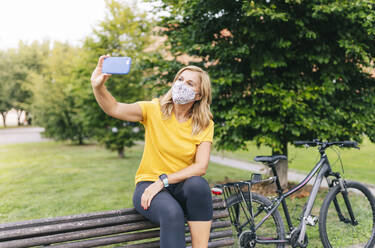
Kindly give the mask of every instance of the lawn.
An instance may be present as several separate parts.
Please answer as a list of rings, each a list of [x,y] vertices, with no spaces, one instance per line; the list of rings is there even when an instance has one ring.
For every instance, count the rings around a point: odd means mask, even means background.
[[[134,177],[140,161],[143,147],[139,146],[126,150],[126,159],[119,159],[114,152],[110,152],[99,146],[93,145],[78,146],[55,142],[43,142],[41,143],[32,143],[0,146],[0,222],[6,222],[38,218],[75,214],[86,212],[108,210],[132,207],[132,194],[135,188]],[[249,172],[244,173],[238,170],[214,164],[210,164],[206,177],[209,182],[223,181],[227,178],[234,179],[245,179]]]
[[[139,145],[127,150],[125,159],[118,158],[116,154],[96,145],[77,146],[58,142],[43,142],[41,143],[32,143],[0,146],[0,223],[84,213],[132,207],[132,195],[134,188],[134,177],[141,158],[143,146]],[[211,185],[228,180],[237,180],[249,178],[249,172],[211,163],[205,176]],[[298,217],[307,198],[288,200],[288,205],[294,220]],[[308,229],[309,247],[321,247],[317,225]],[[319,210],[324,194],[320,194],[314,209],[314,214],[318,215]]]
[[[355,149],[343,148],[337,149],[339,152],[344,166],[344,176],[345,178],[375,185],[375,144],[371,143],[369,139],[365,138],[362,144],[360,144],[360,149]],[[312,169],[319,159],[320,157],[319,153],[316,147],[307,148],[301,147],[295,147],[291,145],[288,148],[289,152],[288,157],[290,169],[302,172],[308,172]],[[271,155],[271,149],[267,147],[262,146],[258,148],[253,142],[248,142],[247,146],[248,150],[241,150],[233,152],[225,152],[213,150],[212,154],[220,155],[246,161],[253,162],[254,164],[254,157],[258,155]],[[333,170],[342,173],[341,164],[335,151],[328,148],[327,153]]]

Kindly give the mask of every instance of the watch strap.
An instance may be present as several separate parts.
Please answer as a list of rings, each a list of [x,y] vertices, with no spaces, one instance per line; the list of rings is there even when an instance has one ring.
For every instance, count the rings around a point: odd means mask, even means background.
[[[165,174],[161,174],[159,177],[159,178],[163,183],[165,188],[169,186],[168,180],[168,176]]]

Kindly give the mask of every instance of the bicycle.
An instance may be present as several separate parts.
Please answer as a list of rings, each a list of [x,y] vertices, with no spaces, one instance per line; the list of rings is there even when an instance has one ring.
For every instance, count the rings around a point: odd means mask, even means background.
[[[265,245],[274,245],[279,248],[288,245],[295,247],[308,247],[308,238],[306,232],[307,225],[316,225],[319,221],[319,234],[324,247],[360,247],[373,248],[375,243],[375,202],[374,197],[367,187],[360,183],[343,179],[339,173],[332,171],[326,152],[327,148],[333,146],[358,148],[357,143],[352,141],[325,142],[315,141],[298,141],[293,143],[297,145],[304,145],[308,147],[313,147],[317,146],[320,153],[320,159],[304,180],[285,193],[280,183],[275,166],[281,160],[287,160],[285,155],[267,156],[257,156],[254,160],[265,164],[271,168],[274,176],[263,180],[260,174],[252,174],[250,180],[217,185],[211,190],[215,194],[224,196],[225,205],[229,212],[230,220],[237,233],[239,246],[245,248],[261,247]],[[308,199],[301,213],[298,225],[293,226],[285,198],[298,191],[310,181],[316,173],[317,175]],[[325,197],[320,210],[319,218],[310,214],[323,178],[326,178],[330,190]],[[251,191],[252,184],[267,183],[276,183],[276,189],[277,196],[271,199]],[[278,208],[281,204],[289,230],[285,231],[284,223]]]

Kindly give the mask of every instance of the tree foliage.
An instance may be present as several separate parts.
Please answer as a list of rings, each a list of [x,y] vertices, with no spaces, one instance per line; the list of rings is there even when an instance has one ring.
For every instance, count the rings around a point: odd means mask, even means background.
[[[169,11],[169,15],[162,18],[160,24],[164,28],[162,33],[167,35],[171,50],[176,55],[183,53],[203,59],[197,64],[207,68],[212,79],[214,93],[213,108],[216,125],[215,132],[219,148],[236,150],[244,147],[246,141],[251,140],[272,147],[274,152],[287,154],[287,145],[290,141],[316,138],[336,140],[341,139],[352,139],[360,141],[363,134],[367,134],[375,142],[374,121],[374,79],[363,69],[369,67],[375,53],[375,22],[374,1],[346,0],[337,1],[319,0],[306,1],[300,0],[267,1],[263,0],[252,1],[244,0],[230,1],[200,0],[183,1],[173,0],[164,0],[159,10]]]
[[[5,117],[6,113],[12,109],[18,110],[18,125],[20,125],[20,116],[23,110],[26,114],[30,112],[32,97],[31,83],[28,76],[32,73],[41,73],[43,52],[46,51],[46,43],[42,44],[34,42],[29,45],[22,42],[21,41],[16,49],[9,49],[1,53],[0,72],[0,77],[1,99],[0,98],[1,111]]]
[[[125,122],[108,116],[101,110],[94,97],[89,81],[91,73],[94,69],[100,55],[109,54],[113,56],[128,56],[132,58],[131,72],[127,75],[113,75],[106,83],[109,92],[120,102],[132,103],[146,98],[147,91],[142,83],[143,79],[148,73],[144,61],[148,61],[153,54],[143,51],[152,43],[151,34],[152,23],[147,19],[145,14],[136,12],[135,8],[127,5],[120,1],[106,1],[108,13],[105,19],[93,30],[93,36],[87,38],[83,48],[87,58],[86,63],[81,65],[78,69],[81,80],[79,81],[81,86],[86,92],[82,99],[83,103],[83,112],[85,113],[86,123],[95,133],[95,137],[109,149],[117,151],[120,156],[124,156],[124,148],[134,146],[134,141],[143,137],[143,132],[139,131],[139,125]]]
[[[76,78],[74,73],[76,65],[80,60],[82,52],[80,48],[70,46],[69,44],[55,42],[45,58],[44,61],[45,66],[40,73],[33,73],[30,77],[33,83],[33,90],[34,94],[33,101],[33,114],[35,117],[36,124],[45,127],[44,135],[55,140],[70,140],[79,144],[83,144],[84,139],[89,137],[89,131],[84,124],[84,116],[81,109],[80,92],[76,85]]]
[[[0,51],[0,104],[0,113],[2,116],[3,121],[3,125],[6,126],[6,116],[8,111],[12,108],[12,104],[11,99],[12,88],[10,83],[13,82],[12,77],[8,70],[9,60],[9,56],[7,56],[6,52]]]

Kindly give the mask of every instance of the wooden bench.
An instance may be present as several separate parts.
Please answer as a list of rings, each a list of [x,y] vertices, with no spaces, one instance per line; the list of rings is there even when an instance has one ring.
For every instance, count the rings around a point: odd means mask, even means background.
[[[42,219],[11,223],[0,224],[0,248],[10,247],[14,248],[21,247],[46,246],[51,247],[62,247],[66,248],[75,247],[100,247],[108,245],[116,244],[116,247],[139,248],[144,248],[159,247],[159,227],[152,223],[136,212],[134,208],[129,209],[117,210],[69,216]],[[221,198],[213,197],[214,216],[210,236],[209,247],[225,247],[233,245],[235,243],[232,232],[231,224],[228,218],[228,212],[225,208]],[[191,244],[191,239],[189,229],[186,225],[186,240],[187,244]]]

